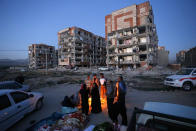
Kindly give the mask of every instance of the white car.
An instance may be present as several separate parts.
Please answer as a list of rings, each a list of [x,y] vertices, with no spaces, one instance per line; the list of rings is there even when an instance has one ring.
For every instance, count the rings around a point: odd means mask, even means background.
[[[111,70],[107,67],[102,67],[98,68],[100,71],[107,71]]]
[[[0,130],[3,131],[9,128],[10,127],[25,116],[27,114],[35,110],[40,110],[43,104],[43,96],[41,93],[33,92],[27,92],[15,90],[0,90]]]
[[[4,82],[0,82],[0,89],[14,89],[22,91],[30,91],[30,87],[28,85],[24,85],[19,83],[15,81],[2,81]]]
[[[136,131],[141,130],[141,131],[146,129],[156,131],[195,131],[196,129],[196,108],[194,107],[187,106],[176,104],[167,103],[155,102],[145,102],[144,109],[141,109],[135,108],[133,112],[132,118],[128,127],[128,130]]]
[[[184,88],[182,89],[187,90],[191,90],[192,87],[196,86],[196,68],[185,68],[181,69],[178,73],[177,71],[176,75],[172,75],[167,77],[166,78],[164,81],[164,85],[174,87]]]

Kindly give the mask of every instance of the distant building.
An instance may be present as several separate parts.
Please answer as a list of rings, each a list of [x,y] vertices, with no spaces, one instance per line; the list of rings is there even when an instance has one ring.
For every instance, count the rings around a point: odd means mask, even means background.
[[[146,67],[156,65],[157,65],[157,54],[158,42],[158,38],[156,30],[156,26],[154,23],[154,17],[152,8],[149,1],[136,5],[132,5],[118,10],[113,12],[105,17],[105,35],[107,42],[107,63],[109,66],[113,66],[119,68],[124,68],[131,67],[129,68]]]
[[[196,47],[189,49],[185,54],[185,59],[184,66],[189,67],[195,67],[196,69]]]
[[[8,69],[15,71],[27,71],[27,67],[25,66],[12,66]]]
[[[57,67],[58,65],[58,50],[59,49],[55,50],[55,62],[54,62]]]
[[[159,46],[158,49],[158,65],[161,66],[168,66],[169,62],[169,51],[165,50],[165,47],[161,46]]]
[[[177,64],[179,64],[183,65],[185,61],[185,56],[186,50],[183,50],[179,51],[176,55],[176,60]]]
[[[57,63],[56,62],[55,48],[54,46],[50,46],[45,44],[31,44],[33,45],[29,46],[29,68],[32,69],[42,69],[48,67],[46,68],[51,68],[56,66]]]
[[[82,66],[86,67],[93,66],[101,66],[106,65],[106,45],[104,37],[98,36],[90,32],[85,30],[78,27],[71,27],[62,30],[58,32],[58,65],[61,66]]]

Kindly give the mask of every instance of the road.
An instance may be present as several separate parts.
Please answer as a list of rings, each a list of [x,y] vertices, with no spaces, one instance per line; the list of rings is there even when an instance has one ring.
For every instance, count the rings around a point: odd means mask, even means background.
[[[44,97],[44,104],[43,108],[39,111],[36,111],[26,116],[20,121],[10,128],[9,131],[22,131],[26,129],[32,125],[33,121],[37,122],[42,119],[49,116],[50,115],[54,112],[56,111],[60,111],[61,107],[60,103],[63,99],[65,95],[69,96],[79,90],[80,86],[81,85],[75,84],[64,84],[60,85],[57,85],[53,87],[48,87],[34,90],[34,91],[43,93]],[[131,117],[131,115],[134,107],[144,108],[143,107],[144,103],[148,101],[160,102],[164,102],[178,104],[186,105],[196,107],[196,91],[194,90],[190,92],[186,92],[182,90],[170,91],[141,91],[130,88],[128,88],[126,98],[126,102],[128,121]],[[111,122],[109,118],[107,113],[106,104],[104,104],[103,107],[103,112],[98,114],[90,114],[90,120],[88,124],[89,125],[93,124],[95,125],[101,123],[105,121],[109,121]]]

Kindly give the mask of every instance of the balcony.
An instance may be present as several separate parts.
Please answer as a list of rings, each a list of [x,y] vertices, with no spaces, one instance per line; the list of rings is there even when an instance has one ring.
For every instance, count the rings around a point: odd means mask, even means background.
[[[132,61],[134,60],[123,60],[125,61],[121,61],[120,64],[135,64],[140,62],[136,60]]]
[[[139,54],[147,54],[149,52],[145,51],[139,51]]]
[[[117,54],[119,56],[124,56],[136,54],[133,52],[122,52]]]
[[[109,53],[108,56],[116,56],[118,54],[114,53]]]
[[[111,49],[111,48],[115,48],[117,46],[115,45],[110,45],[106,46],[106,48]]]
[[[82,49],[81,51],[75,50],[75,54],[82,54],[83,53]]]
[[[115,61],[108,61],[110,62],[106,62],[109,64],[119,64]]]

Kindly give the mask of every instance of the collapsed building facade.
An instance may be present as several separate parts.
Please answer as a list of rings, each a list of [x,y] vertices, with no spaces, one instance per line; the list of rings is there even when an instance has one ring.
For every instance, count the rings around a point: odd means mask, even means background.
[[[36,69],[51,68],[57,66],[57,62],[56,59],[57,57],[55,52],[55,48],[54,46],[50,46],[45,44],[32,44],[32,45],[28,47],[29,53],[28,52],[29,58],[29,68],[32,69]]]
[[[184,66],[188,67],[192,67],[196,68],[196,47],[194,47],[190,49],[185,53],[185,59]]]
[[[160,67],[161,66],[165,67],[168,66],[169,62],[169,51],[164,48],[166,47],[162,46],[160,46],[159,45],[158,50],[157,56],[158,55],[157,63]]]
[[[83,29],[76,27],[71,27],[62,30],[58,32],[58,65],[61,66],[82,66],[86,67],[93,66],[99,66],[106,65],[106,43],[104,38],[96,35]]]
[[[144,66],[148,67],[152,65],[152,66],[157,64],[157,57],[158,39],[156,29],[156,27],[154,23],[154,18],[152,8],[149,2],[147,2],[137,5],[133,5],[113,12],[105,17],[105,35],[107,42],[107,65],[109,66],[113,66],[119,68],[128,68],[126,67],[135,68]]]
[[[185,61],[185,58],[186,50],[183,50],[179,51],[176,55],[176,60],[177,64],[179,64],[184,65]]]

